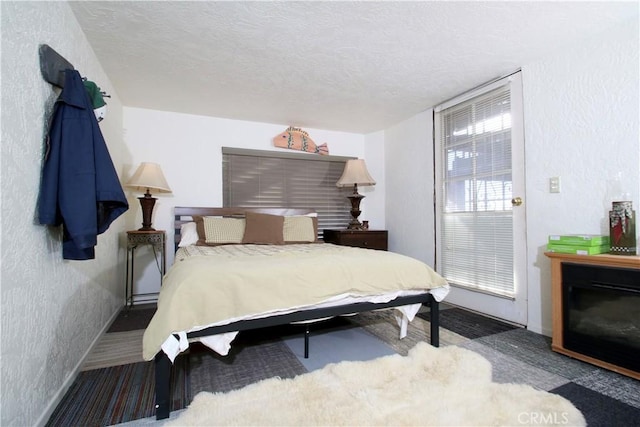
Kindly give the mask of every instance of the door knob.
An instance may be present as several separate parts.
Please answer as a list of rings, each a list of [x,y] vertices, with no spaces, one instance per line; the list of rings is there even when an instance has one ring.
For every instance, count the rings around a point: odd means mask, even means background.
[[[521,198],[519,197],[514,197],[516,198],[512,198],[511,202],[513,206],[518,206],[522,205],[523,202]]]

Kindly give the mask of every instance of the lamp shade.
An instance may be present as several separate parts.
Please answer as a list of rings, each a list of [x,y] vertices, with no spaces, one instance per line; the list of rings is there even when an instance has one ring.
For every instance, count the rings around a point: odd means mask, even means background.
[[[365,186],[369,186],[377,184],[368,171],[365,163],[363,159],[353,159],[347,161],[342,175],[336,184],[339,187],[344,187],[356,185]]]
[[[148,191],[156,193],[171,193],[171,190],[166,180],[160,167],[157,163],[146,162],[142,162],[134,174],[126,184],[126,186],[141,191]]]

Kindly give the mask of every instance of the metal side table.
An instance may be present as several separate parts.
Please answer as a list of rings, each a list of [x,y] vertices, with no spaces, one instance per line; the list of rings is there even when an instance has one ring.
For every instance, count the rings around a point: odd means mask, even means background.
[[[160,285],[162,285],[162,279],[166,271],[166,255],[165,251],[166,245],[166,232],[163,230],[143,231],[138,230],[134,231],[127,231],[127,254],[126,273],[125,296],[125,305],[131,307],[134,302],[134,297],[140,297],[143,299],[138,302],[150,302],[156,300],[152,297],[156,297],[160,292],[133,294],[133,287],[135,260],[135,250],[140,246],[148,245],[152,246],[155,258],[157,263],[159,252],[160,258]]]

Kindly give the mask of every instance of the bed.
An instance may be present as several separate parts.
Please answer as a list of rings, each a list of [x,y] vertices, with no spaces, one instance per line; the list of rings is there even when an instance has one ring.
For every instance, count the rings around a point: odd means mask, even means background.
[[[238,332],[291,323],[302,323],[372,310],[396,308],[400,338],[422,304],[430,307],[430,322],[431,344],[437,347],[439,343],[439,303],[450,290],[446,281],[425,264],[412,258],[390,252],[335,245],[318,241],[317,217],[313,211],[306,209],[291,209],[175,207],[174,223],[176,255],[173,265],[165,276],[158,301],[158,309],[145,332],[143,340],[143,358],[155,361],[156,397],[156,419],[168,418],[170,410],[170,373],[174,358],[188,348],[190,342],[199,341],[222,355],[226,354]]]

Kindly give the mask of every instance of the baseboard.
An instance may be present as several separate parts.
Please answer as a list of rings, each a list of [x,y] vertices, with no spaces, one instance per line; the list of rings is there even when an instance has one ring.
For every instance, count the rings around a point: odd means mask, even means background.
[[[472,313],[482,316],[505,323],[509,324],[516,327],[523,328],[527,328],[527,326],[504,319],[479,311],[447,302],[446,304],[451,308],[457,308]]]
[[[81,368],[92,351],[121,311],[122,307],[118,307],[118,309],[111,317],[93,341],[62,385],[51,400],[41,415],[36,422],[35,426],[40,427],[44,427],[55,410],[62,400],[64,396],[79,374]]]
[[[544,326],[538,324],[528,325],[527,329],[531,331],[545,336],[550,337],[552,336],[552,329],[550,328],[542,327]]]

